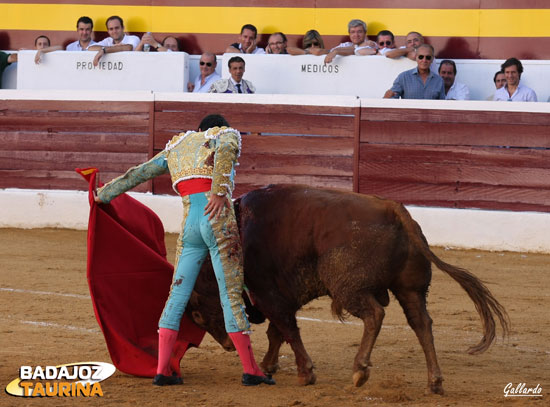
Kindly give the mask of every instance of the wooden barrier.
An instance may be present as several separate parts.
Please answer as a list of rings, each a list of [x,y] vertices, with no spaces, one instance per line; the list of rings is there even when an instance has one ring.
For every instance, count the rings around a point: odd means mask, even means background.
[[[347,106],[328,106],[329,98],[325,98],[328,105],[309,105],[292,103],[292,98],[286,97],[287,103],[231,103],[232,95],[209,95],[211,101],[203,102],[185,100],[155,101],[154,152],[161,151],[169,139],[183,129],[195,129],[205,115],[217,112],[223,113],[230,124],[241,131],[243,148],[237,169],[237,184],[235,196],[255,188],[272,183],[301,183],[314,186],[323,186],[349,190],[353,190],[354,166],[354,143],[358,138],[358,108],[352,105],[358,105],[355,98],[346,98],[349,102]],[[173,193],[168,176],[154,180],[153,187],[154,193]]]
[[[161,151],[172,136],[188,129],[195,129],[206,114],[221,113],[243,134],[243,151],[237,171],[235,196],[269,183],[300,183],[379,195],[412,205],[458,208],[474,208],[550,212],[550,108],[545,104],[529,104],[497,102],[409,101],[357,99],[348,97],[318,97],[279,95],[243,95],[143,94],[130,100],[104,100],[100,94],[90,100],[70,100],[59,98],[50,100],[0,99],[0,188],[59,189],[84,189],[85,185],[74,172],[75,167],[98,166],[103,180],[108,180]],[[139,187],[136,191],[151,191],[156,194],[173,194],[169,177],[165,176]]]
[[[421,109],[417,108],[401,109],[373,107],[361,107],[361,131],[359,153],[359,192],[384,196],[407,204],[442,207],[495,209],[550,212],[550,113],[498,111]]]
[[[99,167],[102,173],[101,178],[107,180],[122,173],[129,167],[147,159],[150,153],[149,142],[149,131],[151,102],[120,101],[14,100],[0,100],[0,188],[59,189],[85,190],[87,186],[74,169],[78,167],[84,168],[90,166]],[[144,192],[151,189],[150,185],[145,184],[135,190]]]

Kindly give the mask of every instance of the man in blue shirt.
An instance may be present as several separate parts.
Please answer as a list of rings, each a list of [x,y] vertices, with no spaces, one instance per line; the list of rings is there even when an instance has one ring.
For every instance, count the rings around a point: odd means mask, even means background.
[[[428,44],[422,44],[417,48],[416,57],[417,67],[399,74],[394,82],[392,88],[383,96],[387,98],[418,99],[438,99],[445,100],[445,90],[444,83],[441,77],[429,69],[434,59],[434,48]]]

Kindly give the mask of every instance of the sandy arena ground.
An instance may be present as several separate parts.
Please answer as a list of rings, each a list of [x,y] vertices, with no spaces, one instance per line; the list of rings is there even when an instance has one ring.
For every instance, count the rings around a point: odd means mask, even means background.
[[[191,349],[182,362],[185,385],[162,388],[151,386],[151,379],[138,378],[118,372],[102,383],[104,398],[57,398],[35,399],[11,397],[4,392],[0,395],[0,406],[110,405],[115,406],[308,406],[330,407],[345,406],[427,406],[550,405],[550,255],[447,250],[436,247],[436,253],[446,261],[469,269],[484,281],[508,311],[512,324],[511,337],[504,341],[500,338],[484,355],[472,356],[465,353],[468,347],[478,342],[481,336],[481,325],[472,303],[456,282],[435,268],[428,307],[434,322],[434,333],[446,394],[442,396],[426,394],[427,369],[423,353],[398,304],[394,299],[388,307],[383,327],[373,352],[371,376],[366,385],[360,388],[353,387],[351,377],[353,359],[360,341],[362,326],[356,318],[343,325],[332,318],[328,298],[313,301],[300,312],[300,326],[305,345],[316,366],[317,385],[305,387],[297,386],[294,358],[289,345],[282,346],[280,362],[281,369],[276,375],[277,385],[247,388],[240,385],[241,368],[236,353],[225,352],[208,334],[200,349]],[[94,316],[86,279],[86,232],[46,229],[38,230],[0,229],[0,329],[1,333],[0,382],[2,389],[17,376],[20,365],[42,366],[85,361],[110,362],[105,343]],[[542,388],[542,397],[504,397],[504,387],[509,383]],[[267,348],[266,324],[254,326],[253,343],[259,361]],[[166,235],[169,259],[173,260],[176,235]]]

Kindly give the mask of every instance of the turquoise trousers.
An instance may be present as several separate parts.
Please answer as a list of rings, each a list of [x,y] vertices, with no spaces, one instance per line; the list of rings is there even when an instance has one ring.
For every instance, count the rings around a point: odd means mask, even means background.
[[[244,280],[242,265],[242,250],[233,207],[224,209],[223,214],[217,219],[208,220],[208,215],[204,215],[204,209],[209,199],[210,191],[188,195],[182,197],[184,212],[181,232],[178,239],[175,269],[169,296],[159,322],[159,327],[175,330],[179,330],[180,322],[194,286],[197,277],[206,256],[210,255],[216,277],[225,323],[227,333],[249,330],[250,326],[245,311],[242,295]]]

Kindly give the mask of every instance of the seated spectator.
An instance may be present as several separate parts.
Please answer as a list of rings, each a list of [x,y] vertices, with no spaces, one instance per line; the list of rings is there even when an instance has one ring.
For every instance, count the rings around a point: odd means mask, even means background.
[[[506,84],[506,80],[505,75],[502,71],[497,71],[494,75],[493,82],[494,80],[495,87],[497,90],[504,86]],[[492,94],[485,99],[493,102],[494,98],[494,93]]]
[[[179,40],[175,37],[171,36],[166,36],[161,44],[163,45],[156,50],[163,50],[162,48],[166,49],[167,51],[170,50],[173,52],[177,52],[181,51],[181,48]]]
[[[63,49],[62,46],[51,46],[50,39],[44,35],[39,35],[35,40],[35,48],[37,51],[34,60],[36,64],[40,63],[44,54],[54,51],[61,50]]]
[[[378,55],[386,55],[390,51],[396,49],[394,35],[391,31],[387,30],[383,30],[378,33],[377,37]],[[356,53],[357,55],[357,50]]]
[[[179,51],[179,42],[175,37],[169,36],[164,39],[163,43],[158,42],[149,31],[142,36],[142,37],[139,43],[133,51],[147,51],[166,52],[170,52]]]
[[[287,39],[285,35],[281,32],[278,32],[271,34],[268,40],[268,45],[266,49],[266,54],[288,54],[287,49]]]
[[[439,75],[443,80],[445,88],[446,100],[470,100],[470,91],[466,85],[455,80],[457,72],[456,65],[454,61],[445,59],[440,62],[439,71],[438,70]]]
[[[0,51],[0,90],[2,87],[2,77],[3,73],[7,66],[14,62],[17,62],[17,54],[11,53],[13,54],[10,54]]]
[[[523,66],[519,60],[515,58],[508,58],[501,66],[502,71],[505,74],[506,84],[499,89],[496,90],[494,97],[494,101],[511,101],[536,102],[537,98],[536,93],[531,89],[521,84],[520,81],[523,70]]]
[[[424,37],[420,33],[412,31],[413,32],[408,33],[406,39],[406,45],[399,48],[388,51],[385,55],[389,58],[398,58],[404,56],[412,60],[416,60],[416,51],[418,47],[424,43]]]
[[[41,35],[36,38],[34,43],[36,51],[37,50],[39,50],[44,49],[50,47],[50,40],[47,36],[43,35]]]
[[[188,92],[201,93],[208,93],[213,83],[222,78],[215,70],[217,65],[216,56],[212,53],[206,52],[201,55],[199,63],[200,73],[197,77],[194,83],[188,82]]]
[[[494,79],[493,79],[496,89],[500,89],[501,87],[505,86],[506,82],[506,78],[505,74],[501,71],[497,71],[494,75]]]
[[[220,79],[212,84],[211,88],[208,92],[212,93],[237,93],[250,94],[255,93],[255,89],[251,82],[242,79],[245,71],[245,62],[240,56],[233,56],[228,62],[229,71],[231,76],[229,79]]]
[[[109,36],[103,40],[88,48],[91,51],[98,51],[92,65],[97,66],[102,56],[108,53],[113,53],[125,51],[132,51],[137,47],[140,41],[139,37],[125,34],[124,29],[124,24],[122,18],[118,16],[112,16],[107,19],[106,24]]]
[[[324,60],[325,63],[331,63],[336,55],[340,55],[345,56],[350,55],[354,55],[357,48],[362,48],[362,55],[374,55],[377,51],[376,43],[367,39],[366,35],[367,33],[367,26],[365,22],[355,18],[348,23],[348,31],[351,41],[342,43],[330,50]]]
[[[305,55],[303,54],[319,55],[326,54],[328,51],[324,47],[324,42],[321,36],[318,31],[314,30],[308,30],[304,36],[302,43],[303,49],[295,47],[287,47],[287,52],[292,55]]]
[[[256,41],[257,37],[257,30],[255,26],[251,24],[246,24],[241,28],[241,32],[239,36],[239,42],[231,44],[225,51],[227,53],[236,53],[259,54],[265,54],[265,49],[257,47]]]
[[[97,43],[92,40],[93,26],[93,20],[86,16],[81,16],[77,21],[77,25],[76,25],[78,37],[79,39],[67,45],[66,50],[69,51],[83,51],[88,49],[88,48],[93,45]]]
[[[416,57],[417,67],[403,72],[395,80],[391,89],[386,92],[384,98],[421,99],[445,99],[445,88],[442,78],[438,75],[431,71],[430,67],[434,59],[434,48],[428,44],[422,44],[416,50]]]

